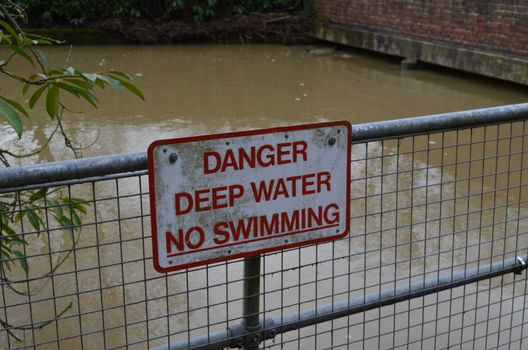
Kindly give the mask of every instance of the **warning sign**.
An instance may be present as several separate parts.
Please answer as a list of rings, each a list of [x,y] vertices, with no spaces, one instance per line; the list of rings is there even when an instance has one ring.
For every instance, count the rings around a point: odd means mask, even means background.
[[[159,273],[175,270],[343,237],[349,232],[350,165],[351,127],[347,121],[324,123],[155,141],[148,148],[149,176],[154,266]]]

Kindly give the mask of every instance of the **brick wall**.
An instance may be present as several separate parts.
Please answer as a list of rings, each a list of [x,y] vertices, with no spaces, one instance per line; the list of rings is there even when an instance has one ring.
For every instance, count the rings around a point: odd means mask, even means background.
[[[523,56],[528,54],[528,0],[314,0],[314,8],[319,21],[330,24],[334,24],[352,29],[384,34],[459,47],[459,48],[488,51]]]

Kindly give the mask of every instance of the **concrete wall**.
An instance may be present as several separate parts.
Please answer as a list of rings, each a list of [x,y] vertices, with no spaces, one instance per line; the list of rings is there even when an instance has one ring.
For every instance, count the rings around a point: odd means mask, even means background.
[[[528,84],[528,1],[514,0],[313,0],[313,6],[317,19],[313,34],[318,38],[404,57],[409,61],[418,60],[521,83]]]

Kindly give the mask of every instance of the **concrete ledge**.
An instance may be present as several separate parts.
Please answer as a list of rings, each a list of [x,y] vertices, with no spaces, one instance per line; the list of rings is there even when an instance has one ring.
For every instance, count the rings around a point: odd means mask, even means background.
[[[370,32],[366,30],[355,29],[333,24],[319,22],[314,24],[313,33],[316,38],[336,43],[370,50],[404,58],[408,62],[425,62],[500,79],[522,84],[528,85],[528,57],[509,56],[497,53],[480,51],[459,47],[450,46],[443,44],[414,40],[409,38],[398,37],[390,34]]]

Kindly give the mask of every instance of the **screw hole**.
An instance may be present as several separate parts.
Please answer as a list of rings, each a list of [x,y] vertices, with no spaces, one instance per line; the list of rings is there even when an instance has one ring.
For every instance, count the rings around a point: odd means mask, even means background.
[[[329,137],[327,143],[330,146],[332,146],[336,144],[336,138],[332,136],[333,137]]]
[[[163,150],[163,153],[166,153],[167,151],[167,149],[165,147]]]
[[[229,146],[230,144],[230,142],[226,142],[226,145]]]
[[[288,139],[289,135],[287,134],[284,135],[285,139]]]

